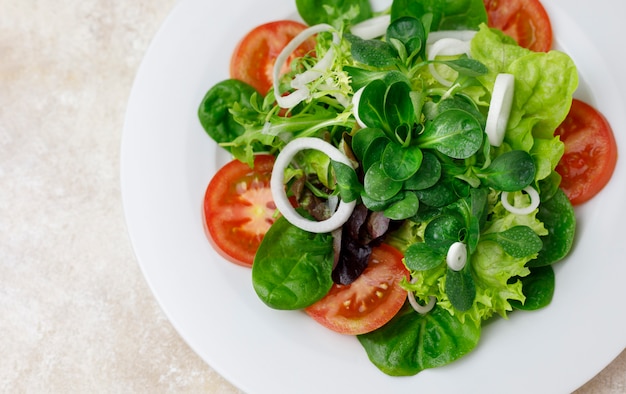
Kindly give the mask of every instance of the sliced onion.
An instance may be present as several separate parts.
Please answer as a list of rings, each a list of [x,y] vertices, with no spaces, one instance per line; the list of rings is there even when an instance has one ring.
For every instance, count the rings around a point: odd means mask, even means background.
[[[315,67],[296,76],[290,86],[296,90],[288,95],[283,96],[280,92],[279,88],[280,76],[280,71],[290,55],[303,43],[308,39],[316,34],[327,31],[333,31],[333,44],[338,45],[340,41],[339,36],[329,24],[320,24],[309,27],[301,32],[286,45],[276,59],[273,70],[273,82],[274,92],[277,104],[283,108],[291,108],[310,97],[310,93],[305,85],[323,76],[327,69],[331,67],[334,61],[335,55],[333,47],[329,48],[323,58],[319,60]]]
[[[443,38],[433,43],[428,52],[428,60],[433,60],[438,56],[455,56],[465,54],[469,55],[470,49],[470,42],[461,40],[454,38]],[[431,63],[429,65],[429,69],[434,78],[440,83],[445,86],[451,86],[452,82],[441,76],[435,67],[435,64]]]
[[[424,305],[419,304],[416,299],[414,293],[411,291],[407,291],[407,298],[409,303],[415,311],[421,314],[425,314],[431,311],[434,307],[436,303],[436,297],[430,296],[428,304]],[[411,283],[415,283],[416,278],[411,279]]]
[[[505,209],[510,212],[514,214],[521,215],[526,215],[531,213],[539,207],[540,201],[540,197],[538,192],[532,186],[528,186],[522,190],[527,193],[530,197],[531,201],[529,205],[524,207],[516,207],[510,204],[508,200],[509,192],[501,192],[501,201]]]
[[[363,87],[359,89],[353,94],[352,100],[353,110],[353,114],[356,120],[358,125],[362,128],[366,128],[367,127],[360,118],[358,114],[359,108],[359,104],[363,91],[365,87]]]
[[[446,260],[447,264],[450,269],[454,271],[458,271],[462,270],[465,266],[467,261],[467,249],[465,244],[461,242],[454,242],[450,247],[447,253]]]
[[[349,159],[340,151],[331,144],[324,141],[318,138],[307,137],[294,139],[285,146],[276,158],[273,169],[270,183],[273,198],[277,208],[285,218],[292,224],[306,231],[317,233],[329,233],[341,227],[350,217],[356,205],[356,201],[346,202],[341,200],[336,210],[330,218],[322,221],[315,221],[302,217],[292,206],[286,194],[284,184],[284,172],[294,157],[299,151],[310,149],[321,151],[327,155],[333,160],[344,164],[353,167]]]
[[[485,131],[492,146],[498,147],[502,144],[505,134],[511,110],[514,92],[515,77],[511,74],[501,73],[497,75],[494,85],[488,113],[486,123]]]
[[[473,30],[443,30],[439,31],[435,31],[428,33],[427,44],[432,44],[437,41],[444,38],[450,38],[457,39],[463,41],[471,41],[474,37],[477,31]]]
[[[350,32],[355,35],[365,40],[373,39],[384,35],[390,23],[391,18],[389,14],[379,16],[366,20],[354,25],[350,28]]]

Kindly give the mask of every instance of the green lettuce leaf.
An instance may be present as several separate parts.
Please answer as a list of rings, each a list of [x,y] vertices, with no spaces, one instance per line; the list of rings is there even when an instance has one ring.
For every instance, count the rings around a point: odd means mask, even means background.
[[[544,179],[552,172],[563,153],[562,143],[554,135],[555,130],[567,116],[573,95],[578,85],[578,74],[573,60],[565,53],[558,51],[551,51],[547,53],[536,52],[520,47],[499,31],[490,29],[483,24],[472,41],[471,46],[472,57],[489,67],[489,73],[478,78],[487,89],[491,89],[498,73],[509,73],[515,75],[515,93],[504,143],[511,149],[525,150],[533,155],[538,165],[536,180]]]

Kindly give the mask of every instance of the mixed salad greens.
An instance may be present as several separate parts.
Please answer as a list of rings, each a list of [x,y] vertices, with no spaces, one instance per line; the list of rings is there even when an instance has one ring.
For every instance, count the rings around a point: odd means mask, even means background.
[[[561,178],[555,170],[565,148],[555,131],[567,116],[579,78],[571,57],[559,51],[536,52],[523,48],[500,31],[489,27],[483,0],[394,0],[390,8],[376,14],[367,0],[296,0],[297,9],[308,26],[278,58],[272,87],[266,94],[237,79],[224,80],[211,88],[200,105],[199,118],[207,133],[237,160],[253,167],[259,153],[276,156],[272,176],[272,193],[280,215],[275,215],[254,256],[252,283],[260,299],[272,308],[297,310],[311,307],[322,300],[333,286],[346,287],[355,283],[367,268],[373,251],[382,243],[402,253],[405,273],[393,285],[407,294],[383,325],[356,335],[372,362],[388,375],[410,375],[451,362],[470,352],[478,344],[483,323],[495,316],[505,317],[515,309],[536,310],[549,304],[556,284],[552,265],[565,257],[572,247],[576,225],[573,207],[559,186]],[[293,60],[287,72],[280,71],[285,56],[314,35],[314,49]],[[364,223],[376,230],[363,232]]]

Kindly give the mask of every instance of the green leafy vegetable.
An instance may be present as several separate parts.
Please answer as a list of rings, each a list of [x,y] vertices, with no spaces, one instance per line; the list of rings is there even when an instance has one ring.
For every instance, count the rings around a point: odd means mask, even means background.
[[[378,162],[369,169],[365,175],[364,182],[364,190],[367,195],[374,200],[383,201],[388,200],[395,196],[401,190],[403,185],[401,181],[396,181],[388,177],[384,170],[382,163]]]
[[[543,244],[539,236],[530,228],[526,226],[514,226],[502,232],[492,233],[483,236],[483,240],[490,240],[498,243],[506,253],[515,258],[521,258],[534,255],[542,249]]]
[[[377,40],[365,40],[350,34],[346,34],[346,37],[351,44],[351,52],[354,60],[364,65],[379,68],[383,68],[392,66],[396,64],[396,52],[392,46],[386,42]]]
[[[340,194],[343,201],[350,202],[358,199],[363,189],[362,186],[357,178],[357,175],[353,168],[342,163],[331,160],[331,164],[335,172],[336,176],[337,185]]]
[[[407,248],[405,254],[405,264],[410,270],[417,271],[426,271],[435,268],[445,262],[445,255],[434,249],[430,246],[423,242],[417,242],[419,243],[414,243]]]
[[[521,190],[532,183],[535,179],[536,169],[534,162],[531,155],[524,151],[517,150],[504,153],[494,159],[486,169],[482,170],[475,170],[476,174],[484,184],[497,190],[511,192]]]
[[[395,143],[388,143],[384,150],[381,159],[382,164],[385,174],[395,181],[405,181],[412,177],[420,168],[422,163],[423,155],[422,151],[416,146],[403,147]]]
[[[455,309],[462,312],[469,310],[472,306],[476,297],[476,287],[468,264],[460,271],[456,271],[449,268],[447,270],[445,282],[445,292],[450,302]]]
[[[272,308],[289,310],[305,308],[322,298],[330,289],[333,283],[331,277],[333,254],[332,237],[328,234],[321,234],[309,233],[292,225],[281,216],[272,226],[266,234],[256,254],[252,269],[252,281],[254,289],[261,300]]]
[[[254,94],[258,94],[253,87],[239,80],[229,79],[221,82],[215,85],[207,92],[200,105],[198,111],[198,117],[201,124],[210,137],[218,143],[229,142],[240,136],[245,132],[245,128],[239,123],[235,119],[231,111],[237,110],[240,116],[248,114],[254,117],[255,113],[254,109],[250,101]]]
[[[529,262],[529,266],[533,267],[546,266],[562,260],[570,251],[573,244],[576,230],[576,218],[574,210],[568,198],[561,189],[558,189],[552,198],[542,201],[537,214],[537,218],[542,221],[548,233],[541,237],[543,246],[536,259]]]
[[[326,23],[339,28],[346,22],[354,24],[372,17],[372,9],[369,0],[296,0],[296,5],[298,12],[305,22],[310,25],[314,25],[322,23]]]
[[[370,333],[358,336],[359,341],[366,351],[371,362],[385,373],[394,376],[407,376],[414,375],[426,369],[438,367],[448,364],[460,358],[475,348],[480,338],[481,329],[479,325],[461,322],[458,318],[447,311],[436,307],[429,313],[421,316],[409,307],[404,307],[391,321],[381,328]]]
[[[422,190],[430,187],[436,184],[439,179],[440,179],[442,172],[441,164],[435,155],[427,151],[422,153],[422,157],[421,164],[417,172],[404,181],[404,189],[409,190]]]
[[[530,269],[532,270],[529,275],[521,279],[522,282],[523,292],[526,298],[524,303],[517,300],[512,301],[511,304],[515,309],[528,310],[535,310],[540,309],[548,305],[551,301],[554,293],[555,285],[555,274],[552,266],[549,265]]]
[[[419,138],[419,146],[422,148],[432,148],[453,158],[462,159],[471,157],[479,150],[482,145],[484,132],[481,126],[474,117],[464,111],[456,109],[451,109],[440,114],[427,126],[423,133]]]

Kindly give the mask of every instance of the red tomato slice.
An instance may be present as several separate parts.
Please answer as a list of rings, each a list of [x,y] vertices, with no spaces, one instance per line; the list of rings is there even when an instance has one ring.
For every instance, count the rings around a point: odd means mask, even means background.
[[[334,284],[329,292],[324,298],[305,309],[306,313],[319,323],[332,330],[343,334],[358,335],[372,331],[384,325],[400,310],[407,298],[407,292],[398,285],[402,278],[409,278],[409,272],[402,261],[403,255],[397,249],[385,244],[374,248],[367,267],[358,279],[348,286]]]
[[[611,126],[602,114],[591,106],[579,100],[574,99],[568,115],[564,121],[557,129],[555,134],[560,136],[565,145],[565,152],[558,165],[556,170],[562,177],[561,187],[569,198],[573,205],[583,204],[597,194],[609,181],[614,171],[617,160],[617,147]]]
[[[288,43],[307,26],[298,22],[286,20],[281,20],[261,25],[249,32],[237,46],[231,58],[230,69],[230,74],[232,78],[241,80],[251,85],[262,95],[266,95],[273,83],[273,70],[276,58]],[[315,40],[311,39],[304,42],[288,59],[282,69],[284,73],[289,70],[289,65],[294,58],[301,57],[315,49]]]
[[[251,267],[257,250],[265,234],[274,221],[275,206],[270,187],[270,181],[274,160],[273,155],[256,155],[253,169],[246,164],[237,160],[233,160],[220,169],[212,178],[207,188],[204,199],[204,212],[205,226],[209,240],[220,254],[231,262],[245,266]]]
[[[488,25],[501,30],[506,34],[512,37],[521,46],[539,52],[547,52],[552,48],[553,34],[550,20],[547,13],[539,0],[483,0],[488,14]]]

